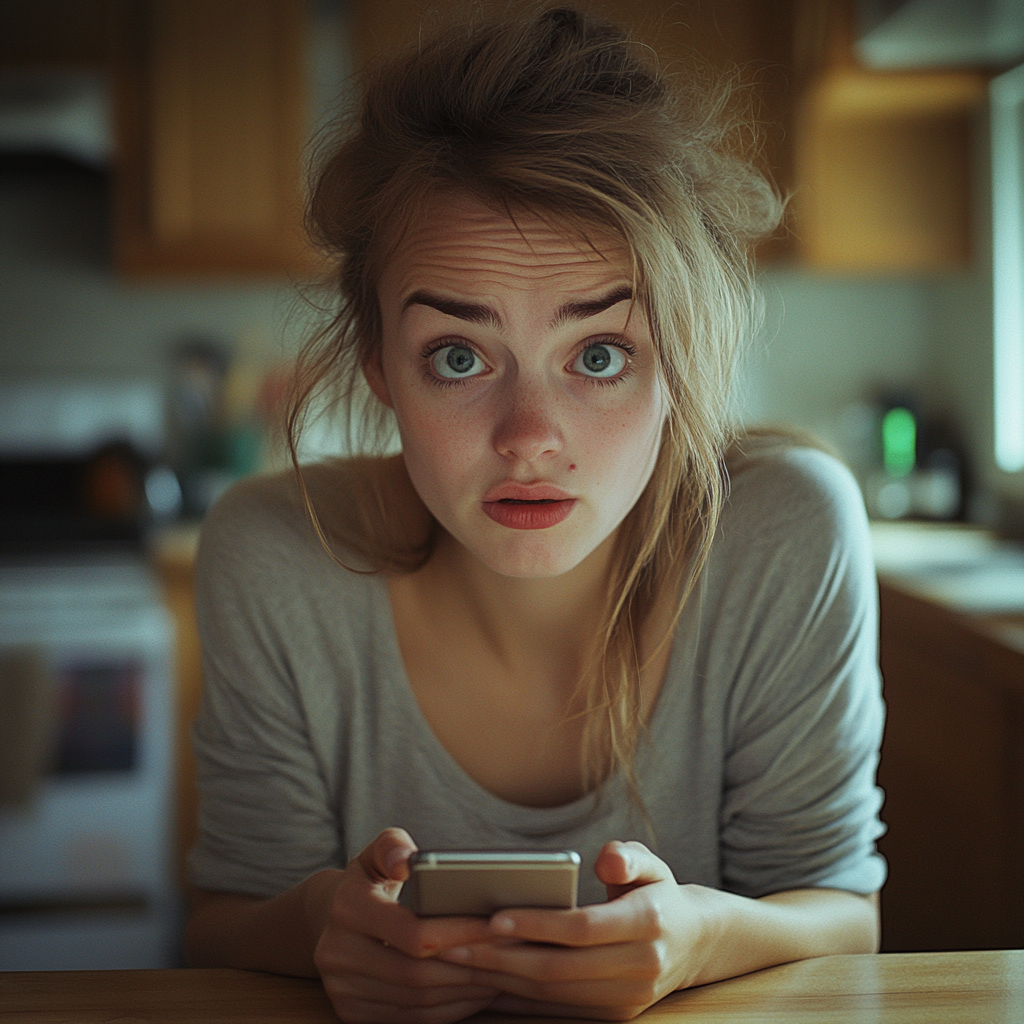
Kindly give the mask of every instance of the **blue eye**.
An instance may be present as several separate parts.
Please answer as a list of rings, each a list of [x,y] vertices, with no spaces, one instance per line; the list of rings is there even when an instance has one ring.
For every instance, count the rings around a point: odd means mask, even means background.
[[[593,344],[584,349],[573,363],[573,370],[587,376],[605,378],[617,376],[626,367],[627,357],[625,351],[617,346],[602,344]]]
[[[473,350],[465,346],[449,345],[435,351],[431,356],[430,362],[432,370],[440,377],[448,379],[459,379],[477,375],[484,370],[485,366]]]

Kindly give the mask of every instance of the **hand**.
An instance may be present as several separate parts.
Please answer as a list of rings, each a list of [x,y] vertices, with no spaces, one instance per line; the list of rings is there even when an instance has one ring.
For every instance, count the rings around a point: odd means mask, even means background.
[[[629,1020],[673,990],[689,984],[701,966],[698,962],[704,922],[696,900],[676,882],[669,867],[641,844],[613,842],[604,846],[594,867],[607,889],[609,902],[568,911],[524,909],[501,911],[490,920],[491,936],[507,941],[461,945],[439,954],[448,963],[472,967],[472,982],[501,989],[504,994],[491,1002],[491,1008],[503,1012]]]
[[[314,961],[336,1012],[343,1022],[387,1022],[391,1024],[450,1024],[489,1006],[499,989],[473,981],[471,969],[438,960],[437,955],[454,947],[486,943],[490,938],[487,919],[459,917],[422,919],[396,902],[403,882],[408,876],[408,858],[417,848],[408,834],[401,829],[386,829],[339,875],[314,953]]]

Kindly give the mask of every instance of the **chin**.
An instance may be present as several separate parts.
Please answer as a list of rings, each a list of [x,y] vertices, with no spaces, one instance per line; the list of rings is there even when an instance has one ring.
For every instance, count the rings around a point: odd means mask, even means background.
[[[497,544],[472,550],[473,554],[493,572],[510,578],[533,579],[547,579],[562,576],[578,566],[590,552],[578,549],[576,545],[564,542],[560,543],[555,537],[545,538],[522,538],[514,537],[504,544]]]

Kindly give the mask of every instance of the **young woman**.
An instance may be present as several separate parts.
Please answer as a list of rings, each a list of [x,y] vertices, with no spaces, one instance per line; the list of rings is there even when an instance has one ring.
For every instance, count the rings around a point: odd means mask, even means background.
[[[724,101],[667,76],[617,28],[569,9],[453,26],[377,69],[317,177],[310,221],[337,268],[338,316],[305,352],[291,425],[293,441],[311,398],[332,386],[379,427],[396,425],[402,455],[338,460],[236,486],[205,524],[198,575],[206,686],[195,738],[202,792],[200,839],[191,861],[197,897],[186,936],[191,961],[320,977],[343,1021],[449,1022],[482,1009],[627,1020],[669,992],[799,958],[876,949],[881,862],[874,776],[881,729],[874,580],[862,503],[849,474],[820,451],[733,438],[725,417],[732,355],[756,318],[749,245],[778,222],[780,202],[765,180],[725,150]],[[579,910],[512,909],[487,918],[418,918],[396,900],[416,847],[573,848],[583,856]]]

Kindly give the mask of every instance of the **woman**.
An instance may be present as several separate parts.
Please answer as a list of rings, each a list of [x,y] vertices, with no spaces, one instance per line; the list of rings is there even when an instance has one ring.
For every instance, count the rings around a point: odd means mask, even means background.
[[[799,958],[876,949],[883,863],[874,848],[880,799],[873,782],[882,717],[875,649],[874,582],[863,511],[852,479],[817,450],[731,441],[725,410],[733,351],[755,320],[749,244],[777,224],[781,204],[759,174],[722,151],[724,101],[670,82],[615,26],[559,8],[450,28],[374,72],[354,116],[320,169],[312,198],[312,226],[337,265],[338,316],[305,351],[291,423],[293,444],[311,397],[338,383],[357,412],[360,379],[369,384],[366,415],[397,425],[401,456],[340,460],[236,486],[205,525],[198,579],[207,689],[195,736],[202,788],[201,835],[191,862],[197,897],[186,938],[192,962],[321,977],[342,1020],[450,1022],[482,1009],[627,1020],[669,992]],[[396,900],[415,847],[576,848],[585,864],[579,910],[504,910],[491,919],[417,918]]]

